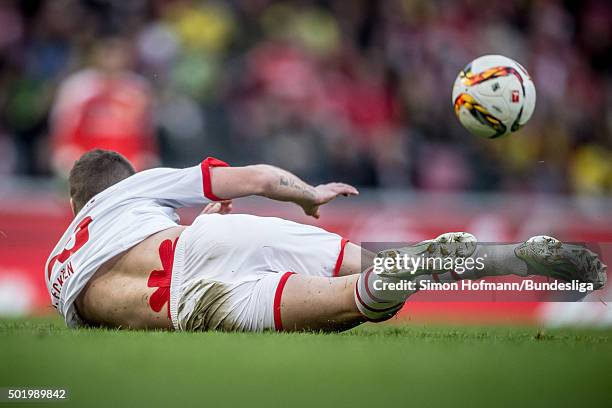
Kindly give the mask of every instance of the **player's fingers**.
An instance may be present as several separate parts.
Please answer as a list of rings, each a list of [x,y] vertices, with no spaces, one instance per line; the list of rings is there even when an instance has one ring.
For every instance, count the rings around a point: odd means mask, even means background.
[[[221,202],[220,211],[218,211],[222,214],[227,214],[231,212],[233,208],[233,206],[232,201],[228,200],[229,201],[225,201]]]
[[[202,210],[200,214],[207,214],[209,209],[213,203],[210,203],[206,205]]]
[[[358,190],[354,187],[350,185],[343,183],[332,183],[332,187],[334,190],[341,191],[354,195],[359,194]]]
[[[220,212],[222,205],[219,203],[215,203],[211,206],[210,211],[210,213],[216,213]]]
[[[339,194],[341,194],[345,196],[357,195],[359,194],[358,190],[354,187],[350,185],[342,183],[333,183],[332,187],[333,191]]]
[[[219,211],[221,208],[221,204],[217,202],[215,203],[211,203],[207,204],[201,213],[202,214],[211,214],[219,212]]]

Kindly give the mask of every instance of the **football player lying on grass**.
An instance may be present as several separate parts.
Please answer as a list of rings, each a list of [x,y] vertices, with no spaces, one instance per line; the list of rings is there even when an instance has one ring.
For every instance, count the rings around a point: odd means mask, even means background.
[[[84,154],[70,171],[70,201],[75,217],[53,250],[46,264],[44,274],[53,305],[71,327],[86,325],[139,329],[260,331],[265,330],[344,330],[368,321],[383,321],[394,315],[414,291],[389,290],[386,284],[409,280],[432,279],[442,282],[512,274],[523,276],[532,274],[591,283],[597,289],[605,284],[605,267],[594,253],[583,247],[564,245],[551,237],[535,237],[520,245],[480,246],[468,233],[447,233],[433,240],[395,251],[384,251],[380,256],[399,254],[454,257],[487,256],[488,261],[482,270],[467,270],[460,275],[452,271],[409,270],[395,269],[379,275],[366,266],[362,271],[362,252],[367,264],[371,264],[375,256],[335,234],[316,227],[276,218],[230,213],[233,199],[254,195],[298,204],[307,215],[318,218],[320,206],[340,196],[357,196],[358,190],[341,182],[310,186],[291,173],[269,165],[231,167],[219,160],[209,157],[197,166],[183,169],[157,168],[136,173],[130,163],[115,151],[94,150]],[[190,226],[179,225],[176,208],[206,206]]]

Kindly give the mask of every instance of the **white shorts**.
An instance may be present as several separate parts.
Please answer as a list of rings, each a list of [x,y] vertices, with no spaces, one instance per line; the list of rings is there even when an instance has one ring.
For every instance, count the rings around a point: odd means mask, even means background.
[[[346,241],[336,234],[330,233],[320,228],[271,217],[261,217],[243,214],[227,215],[211,214],[200,216],[179,236],[175,251],[170,292],[170,314],[175,330],[192,331],[205,330],[260,331],[268,329],[281,330],[280,303],[283,288],[288,277],[293,273],[325,277],[338,276]]]

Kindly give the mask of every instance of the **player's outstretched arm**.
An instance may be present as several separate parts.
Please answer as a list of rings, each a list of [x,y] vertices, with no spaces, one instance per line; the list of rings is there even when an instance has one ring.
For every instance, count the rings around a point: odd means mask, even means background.
[[[355,187],[342,183],[331,183],[312,186],[306,183],[288,171],[269,165],[254,165],[242,167],[218,167],[211,169],[211,186],[216,196],[227,200],[252,195],[258,195],[280,201],[293,202],[301,206],[306,214],[319,219],[319,207],[340,195],[348,196],[357,195],[358,191]]]

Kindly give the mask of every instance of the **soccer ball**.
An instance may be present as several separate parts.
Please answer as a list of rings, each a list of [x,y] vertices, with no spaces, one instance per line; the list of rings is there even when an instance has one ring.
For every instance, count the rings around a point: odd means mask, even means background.
[[[513,132],[525,125],[532,115],[535,108],[536,96],[535,87],[528,73],[522,66],[512,59],[499,55],[485,55],[474,60],[465,67],[459,74],[454,84],[452,98],[455,113],[464,127],[473,134],[485,138],[496,138]]]

